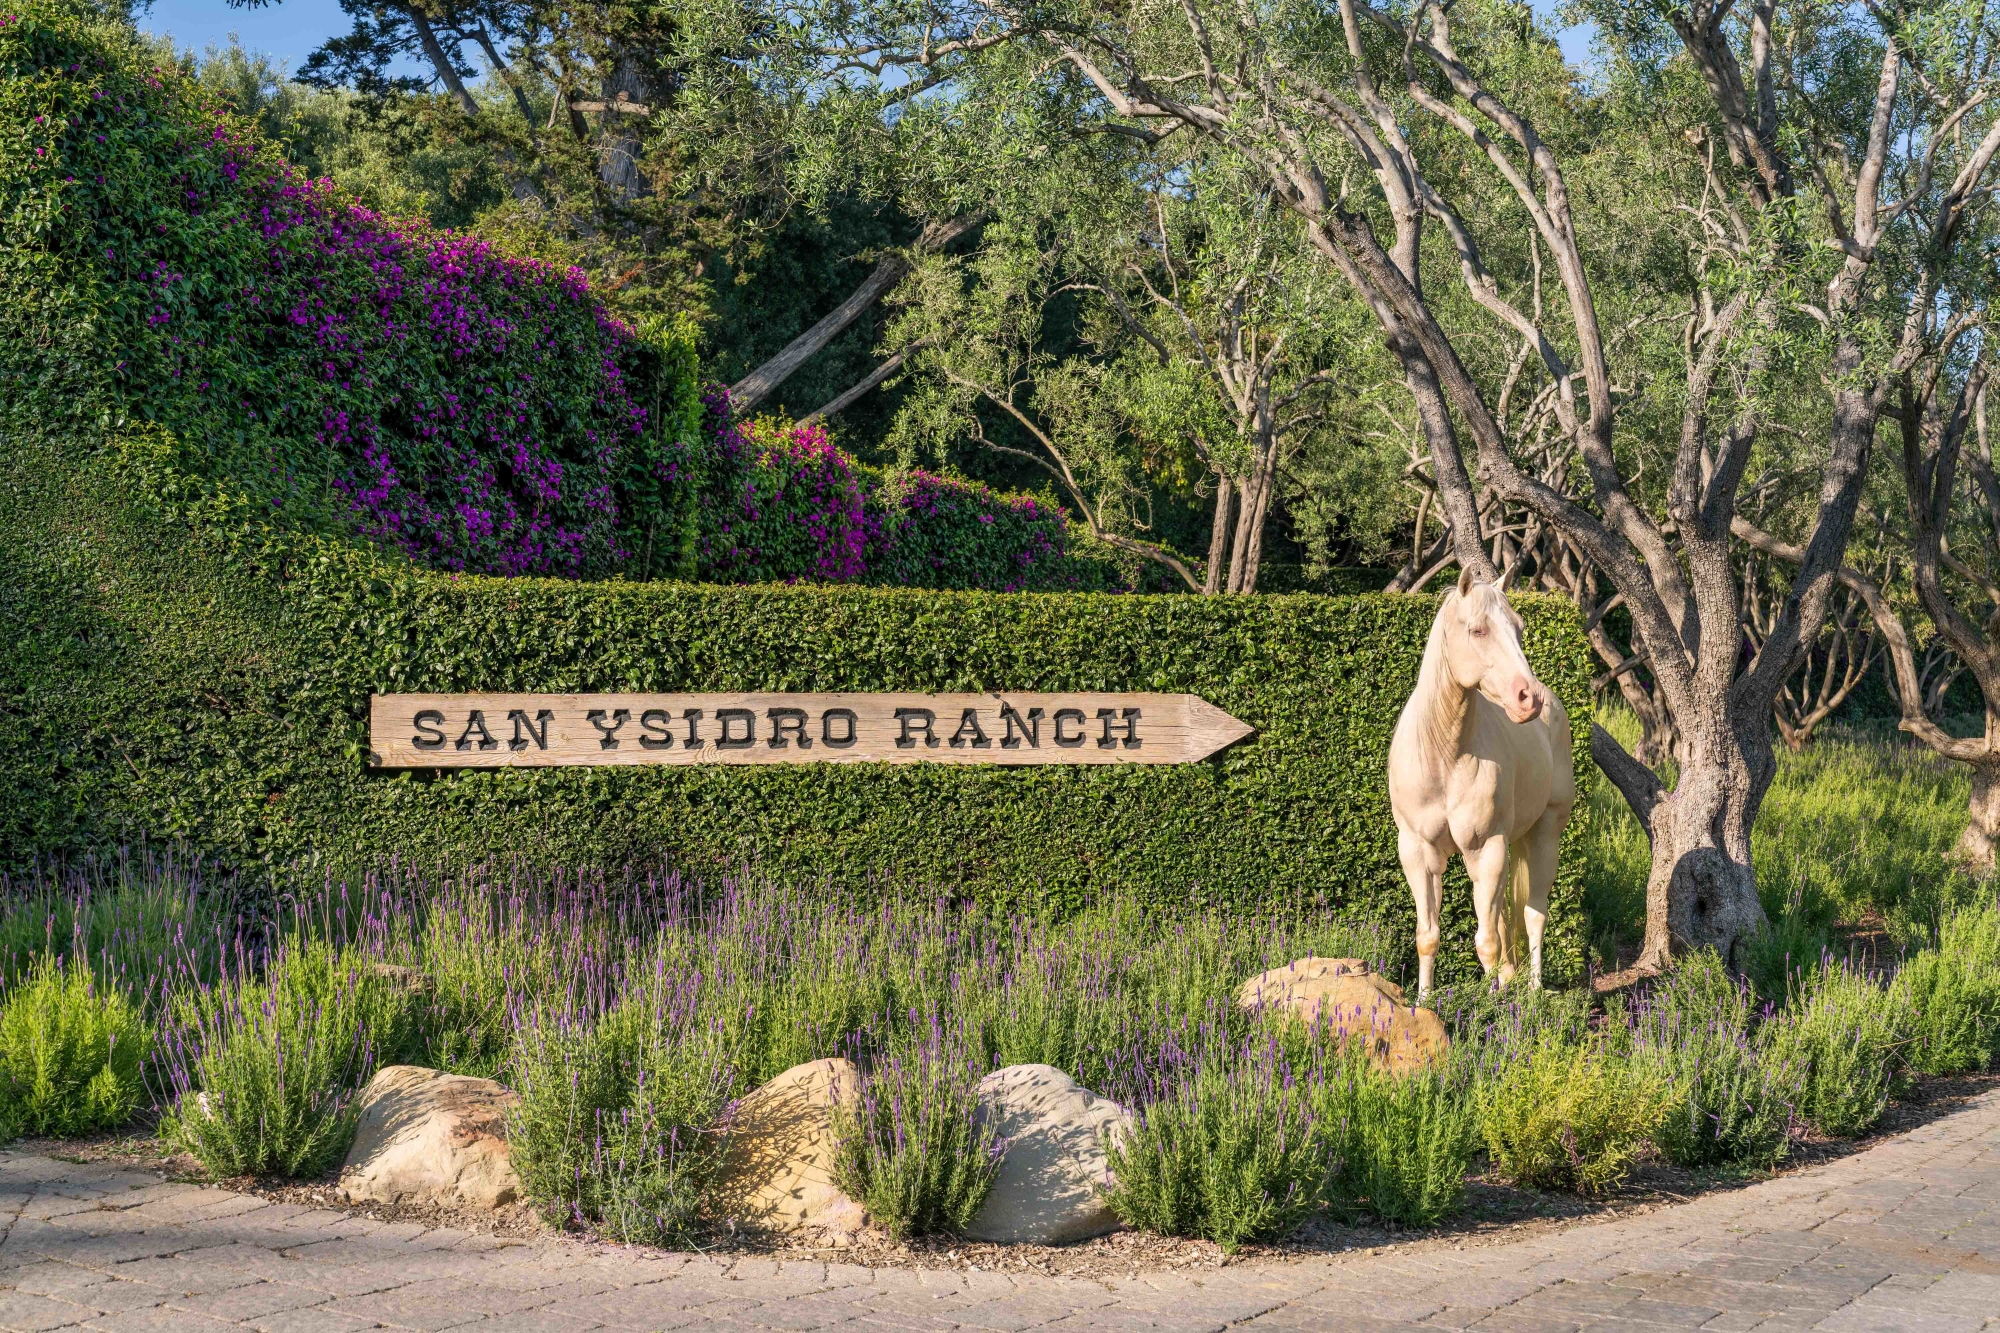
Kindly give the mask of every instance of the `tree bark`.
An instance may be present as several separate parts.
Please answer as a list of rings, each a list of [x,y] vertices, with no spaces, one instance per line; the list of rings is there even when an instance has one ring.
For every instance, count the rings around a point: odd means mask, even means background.
[[[1236,544],[1236,554],[1241,563],[1240,572],[1232,567],[1233,592],[1247,595],[1256,591],[1265,528],[1275,487],[1276,447],[1274,443],[1268,447],[1255,475],[1253,493],[1245,497]]]
[[[1263,522],[1267,510],[1273,460],[1268,450],[1260,454],[1250,474],[1240,484],[1241,498],[1236,510],[1235,532],[1228,576],[1227,591],[1232,595],[1252,593],[1255,589],[1256,565],[1260,551]]]
[[[619,206],[629,206],[650,192],[641,168],[643,144],[638,128],[638,118],[624,112],[606,111],[602,113],[605,131],[598,152],[600,181],[611,199]],[[602,86],[603,99],[608,104],[620,99],[644,103],[648,96],[644,67],[637,57],[627,52],[617,52],[610,71]]]
[[[1207,565],[1202,592],[1206,595],[1216,595],[1222,590],[1225,565],[1228,558],[1231,529],[1230,517],[1236,485],[1228,474],[1217,468],[1215,472],[1217,488]]]
[[[1977,877],[1986,878],[1993,875],[2000,852],[2000,757],[1970,764],[1971,791],[1967,826],[1953,849],[1952,858]],[[1988,733],[1993,735],[1995,719],[1988,717]]]
[[[1683,767],[1673,792],[1662,795],[1652,812],[1645,945],[1637,965],[1642,974],[1664,971],[1676,954],[1714,947],[1732,968],[1742,963],[1741,946],[1766,923],[1750,859],[1751,830],[1770,778],[1759,778],[1750,762],[1726,742],[1712,750],[1706,739],[1689,745],[1695,754]]]

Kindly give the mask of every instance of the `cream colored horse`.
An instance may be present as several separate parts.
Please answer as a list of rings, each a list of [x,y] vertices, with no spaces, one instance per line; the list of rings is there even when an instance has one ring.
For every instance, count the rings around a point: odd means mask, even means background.
[[[1415,690],[1400,714],[1390,747],[1388,780],[1402,866],[1415,896],[1420,997],[1432,988],[1437,953],[1443,872],[1451,854],[1461,854],[1473,884],[1478,954],[1485,972],[1510,981],[1519,964],[1519,937],[1525,927],[1533,985],[1539,986],[1548,894],[1556,872],[1558,845],[1575,800],[1570,725],[1562,705],[1535,677],[1521,649],[1521,620],[1497,585],[1478,583],[1467,574],[1446,597],[1432,626]]]

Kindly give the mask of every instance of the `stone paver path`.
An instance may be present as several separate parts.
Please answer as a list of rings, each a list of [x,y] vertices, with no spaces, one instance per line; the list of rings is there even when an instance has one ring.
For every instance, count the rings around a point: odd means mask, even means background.
[[[1668,1329],[1939,1333],[2000,1327],[2000,1091],[1948,1117],[1835,1163],[1657,1212],[1506,1245],[1347,1257],[1105,1281],[639,1253],[560,1240],[516,1242],[372,1221],[196,1186],[161,1183],[150,1173],[0,1153],[0,1329],[31,1333],[70,1328],[135,1333],[343,1333],[364,1328],[530,1333],[682,1329],[1018,1330],[1475,1329],[1520,1333]]]

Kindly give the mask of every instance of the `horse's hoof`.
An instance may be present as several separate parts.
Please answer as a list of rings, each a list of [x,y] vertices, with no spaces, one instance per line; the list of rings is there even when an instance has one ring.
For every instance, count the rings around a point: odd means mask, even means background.
[[[1516,969],[1511,965],[1502,965],[1498,973],[1498,984],[1502,987],[1509,985],[1516,975]]]

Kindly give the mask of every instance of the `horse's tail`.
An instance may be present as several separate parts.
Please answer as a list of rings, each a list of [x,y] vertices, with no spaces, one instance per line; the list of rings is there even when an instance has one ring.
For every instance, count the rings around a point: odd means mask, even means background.
[[[1531,892],[1530,866],[1525,847],[1510,844],[1506,872],[1506,891],[1503,903],[1504,915],[1501,925],[1501,960],[1503,966],[1517,969],[1525,964],[1526,928],[1526,912]]]

